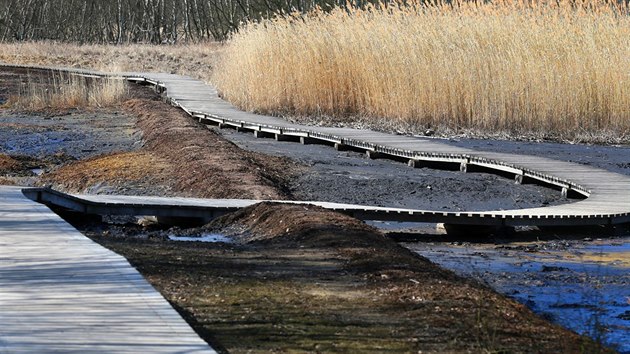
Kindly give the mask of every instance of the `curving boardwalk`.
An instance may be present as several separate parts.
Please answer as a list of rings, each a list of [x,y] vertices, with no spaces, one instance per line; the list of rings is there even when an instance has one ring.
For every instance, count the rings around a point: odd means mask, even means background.
[[[564,196],[577,196],[585,199],[575,202],[554,206],[513,210],[497,210],[478,212],[459,212],[421,211],[427,215],[441,215],[454,224],[505,225],[513,226],[524,225],[614,225],[630,223],[630,177],[583,165],[539,157],[487,152],[450,146],[435,140],[387,134],[368,130],[316,127],[289,123],[281,118],[259,115],[241,111],[219,97],[215,88],[200,81],[189,77],[170,74],[148,73],[124,73],[110,74],[89,70],[34,67],[41,69],[68,71],[79,75],[98,76],[119,76],[133,82],[151,85],[172,103],[203,123],[229,126],[242,130],[252,131],[258,137],[273,137],[279,140],[297,140],[303,143],[321,143],[332,144],[339,149],[350,148],[363,150],[371,158],[389,158],[407,161],[411,167],[436,164],[455,164],[462,172],[478,169],[510,175],[519,183],[533,182],[546,184],[559,189]]]
[[[18,187],[0,186],[0,353],[50,353],[54,352],[95,353],[215,353],[212,349],[201,339],[158,292],[122,257],[88,239],[43,205],[27,199]]]
[[[435,140],[388,134],[368,130],[316,127],[289,123],[281,118],[259,115],[241,111],[219,98],[215,88],[193,78],[167,74],[139,73],[122,73],[130,81],[153,85],[173,103],[204,124],[216,124],[252,131],[258,136],[269,136],[278,139],[298,139],[303,143],[333,143],[337,149],[350,148],[364,150],[370,158],[380,157],[406,160],[410,166],[415,167],[437,163],[457,164],[463,172],[475,168],[513,175],[517,183],[533,181],[550,185],[559,189],[563,195],[576,195],[587,199],[562,205],[529,209],[447,213],[436,211],[422,211],[428,213],[449,217],[451,223],[470,224],[537,225],[616,225],[630,222],[630,177],[583,165],[539,157],[489,152],[453,147]]]
[[[125,259],[87,239],[47,208],[26,198],[18,187],[0,187],[0,353],[32,352],[209,353],[215,352],[202,341],[164,299],[159,295]],[[281,119],[242,112],[219,98],[214,88],[192,78],[166,74],[140,73],[116,73],[130,81],[152,85],[174,104],[202,123],[233,127],[254,132],[255,136],[294,140],[304,143],[330,143],[339,149],[350,148],[363,150],[371,158],[389,158],[406,161],[412,167],[434,164],[453,164],[462,170],[483,169],[513,176],[518,183],[534,181],[557,187],[565,195],[580,195],[584,200],[551,207],[475,212],[449,212],[337,205],[331,208],[347,209],[354,208],[358,214],[389,219],[442,221],[457,224],[514,226],[521,225],[614,225],[630,223],[630,177],[587,166],[537,157],[494,153],[457,148],[432,140],[386,134],[367,130],[314,127],[289,123]],[[171,201],[146,198],[136,199],[108,197],[70,196],[61,202],[74,203],[81,199],[79,207],[105,208],[127,203],[126,207],[151,208],[158,210],[172,209]],[[35,69],[62,70],[80,75],[105,76],[109,74],[86,70],[34,67]],[[217,202],[181,200],[189,209],[215,207]],[[227,201],[231,209],[236,201]],[[240,201],[244,205],[255,201]]]

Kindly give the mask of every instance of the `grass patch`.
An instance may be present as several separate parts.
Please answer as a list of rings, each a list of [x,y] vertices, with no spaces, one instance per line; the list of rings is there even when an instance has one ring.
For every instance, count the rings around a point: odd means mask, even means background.
[[[49,75],[27,75],[19,89],[19,93],[11,97],[5,105],[14,108],[26,110],[57,109],[65,109],[81,107],[103,107],[122,102],[130,94],[125,80],[116,78],[94,78],[57,72],[53,72]]]
[[[229,40],[213,79],[227,99],[243,109],[265,113],[311,116],[330,116],[340,119],[358,117],[424,129],[428,127],[458,131],[506,132],[510,134],[549,135],[564,138],[608,136],[627,140],[630,133],[630,111],[628,101],[630,90],[630,21],[627,4],[601,0],[575,1],[532,1],[501,0],[492,2],[467,1],[369,5],[362,8],[338,8],[331,11],[315,11],[306,15],[290,14],[246,25]]]
[[[115,186],[125,182],[134,185],[155,185],[166,180],[166,171],[171,168],[167,161],[148,152],[124,152],[98,156],[63,166],[41,177],[44,183],[51,183],[56,188],[78,192],[83,192],[94,186],[101,186],[106,185]]]

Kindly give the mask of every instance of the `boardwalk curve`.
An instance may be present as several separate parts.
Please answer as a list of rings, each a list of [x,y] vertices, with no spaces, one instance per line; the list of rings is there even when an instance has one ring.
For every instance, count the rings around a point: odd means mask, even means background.
[[[435,140],[387,134],[368,130],[316,127],[290,123],[280,118],[255,114],[241,111],[219,97],[215,88],[191,77],[169,74],[132,72],[111,74],[88,70],[35,67],[40,69],[63,70],[80,75],[99,76],[119,76],[133,82],[152,86],[173,104],[204,124],[215,124],[250,131],[260,137],[273,137],[279,140],[296,139],[303,143],[329,143],[339,149],[350,148],[363,150],[371,158],[381,157],[407,161],[410,166],[416,167],[438,163],[456,165],[464,172],[475,168],[513,176],[517,184],[532,181],[549,185],[558,189],[566,196],[578,196],[586,199],[560,205],[536,208],[474,212],[457,212],[423,211],[434,215],[443,215],[456,224],[497,224],[509,226],[528,225],[614,225],[630,223],[630,177],[588,166],[540,157],[490,152],[454,147]]]
[[[338,148],[349,147],[365,150],[369,157],[386,157],[405,160],[413,167],[434,163],[445,163],[458,164],[463,171],[476,167],[513,175],[516,182],[520,183],[532,180],[553,186],[561,190],[563,195],[575,194],[587,198],[580,201],[554,206],[513,210],[503,210],[475,212],[442,213],[446,216],[455,216],[453,223],[474,224],[486,224],[488,219],[506,225],[610,225],[630,223],[630,177],[579,164],[538,157],[489,152],[453,147],[438,141],[348,128],[326,128],[292,124],[280,118],[254,114],[241,111],[219,97],[215,88],[193,78],[167,74],[137,73],[123,73],[127,79],[134,82],[151,84],[164,93],[172,104],[179,107],[203,123],[225,125],[252,131],[258,135],[271,135],[277,139],[298,138],[303,143],[320,141],[334,144]]]

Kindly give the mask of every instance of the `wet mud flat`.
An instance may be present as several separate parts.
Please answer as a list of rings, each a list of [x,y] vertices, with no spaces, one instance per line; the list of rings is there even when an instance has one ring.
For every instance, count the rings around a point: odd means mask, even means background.
[[[107,111],[81,112],[70,112],[66,114],[54,116],[17,114],[0,110],[0,152],[11,155],[29,155],[35,157],[44,158],[49,155],[62,154],[76,160],[123,150],[131,151],[141,146],[141,138],[138,131],[134,127],[136,118],[116,112]]]
[[[32,177],[51,171],[55,166],[100,155],[123,151],[136,151],[142,144],[139,133],[134,127],[135,117],[114,112],[106,111],[82,112],[69,112],[63,115],[53,116],[34,114],[20,114],[0,110],[0,153],[16,160],[26,161]],[[22,178],[16,181],[30,186],[34,183],[33,179]],[[20,176],[29,177],[28,171],[21,171]]]
[[[422,242],[404,243],[405,247],[462,276],[473,278],[514,299],[530,308],[543,317],[581,334],[587,335],[612,347],[622,353],[630,353],[630,237],[610,238],[583,241],[577,240],[558,240],[539,242],[512,242],[501,244],[491,244],[458,242],[452,243]]]
[[[364,153],[349,151],[337,151],[326,145],[303,145],[293,142],[279,142],[272,139],[256,138],[250,133],[237,132],[232,129],[209,128],[243,149],[289,158],[309,168],[289,181],[288,187],[295,199],[431,210],[455,211],[468,210],[472,211],[523,208],[566,203],[558,191],[532,184],[516,185],[513,180],[496,175],[481,173],[462,173],[458,171],[442,170],[426,168],[410,168],[406,164],[389,160],[373,160],[366,157]]]

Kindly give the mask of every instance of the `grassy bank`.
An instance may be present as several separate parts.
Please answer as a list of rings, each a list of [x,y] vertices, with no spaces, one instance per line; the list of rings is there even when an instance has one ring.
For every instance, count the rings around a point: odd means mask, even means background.
[[[343,119],[354,116],[375,121],[392,121],[399,125],[419,128],[434,127],[456,131],[470,130],[568,138],[578,137],[627,139],[630,129],[630,19],[627,7],[597,0],[557,2],[504,0],[490,2],[466,2],[380,6],[314,12],[307,15],[288,15],[245,26],[231,38],[213,79],[228,100],[246,110],[306,116],[321,115]]]

